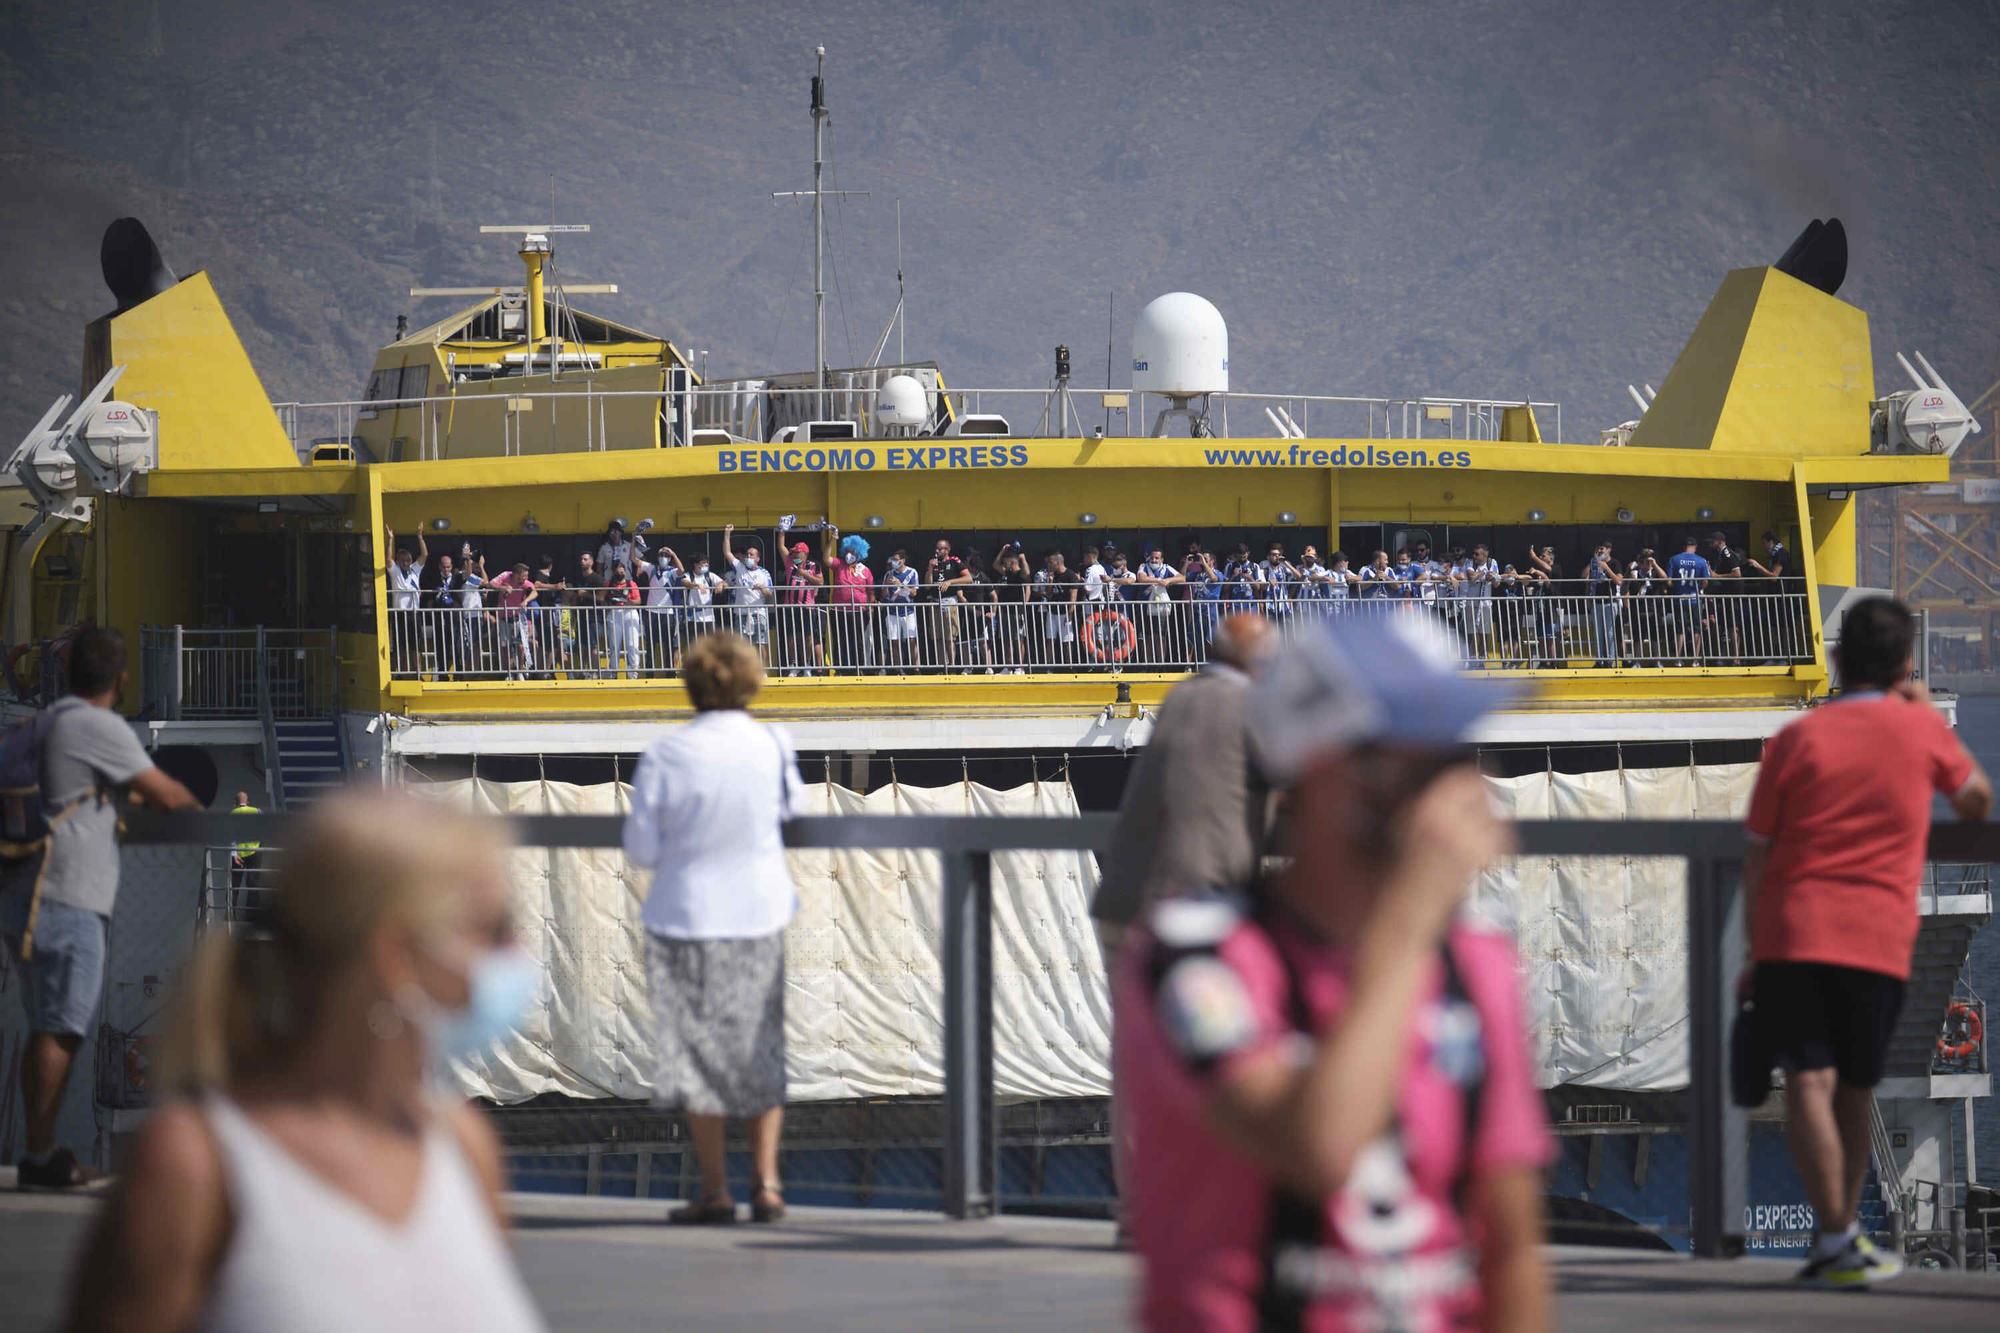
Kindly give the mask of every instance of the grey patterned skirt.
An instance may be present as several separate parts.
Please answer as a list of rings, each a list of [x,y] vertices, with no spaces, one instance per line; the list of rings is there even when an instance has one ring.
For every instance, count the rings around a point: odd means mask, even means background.
[[[759,938],[688,940],[648,934],[649,995],[655,1016],[657,1056],[653,1100],[658,1105],[700,1114],[744,1118],[784,1104],[786,1093],[784,1026],[784,938],[782,932]]]

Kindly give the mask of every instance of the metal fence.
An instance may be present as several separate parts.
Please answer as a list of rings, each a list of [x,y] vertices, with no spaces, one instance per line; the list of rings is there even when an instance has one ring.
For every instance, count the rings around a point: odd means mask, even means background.
[[[826,389],[753,380],[669,390],[601,389],[588,371],[562,377],[565,387],[508,392],[506,380],[482,382],[477,392],[273,404],[283,427],[303,457],[319,446],[387,434],[384,414],[395,414],[403,459],[426,460],[462,454],[467,438],[499,438],[508,455],[555,445],[583,452],[638,447],[681,437],[687,428],[725,432],[734,444],[764,444],[772,422],[836,421],[852,423],[855,439],[829,443],[886,446],[908,441],[1079,438],[1098,432],[1115,437],[1148,437],[1160,426],[1160,412],[1186,402],[1142,391],[1080,387],[946,389],[932,394],[933,432],[899,441],[876,421],[879,381],[898,367],[830,372]],[[1562,406],[1554,401],[1452,396],[1378,397],[1348,395],[1220,392],[1203,396],[1189,427],[1207,437],[1221,439],[1363,439],[1496,441],[1509,410],[1532,409],[1545,439],[1562,440]],[[1004,431],[958,435],[941,408],[947,398],[958,424],[970,416],[1003,418]]]
[[[954,1217],[984,1217],[1020,1199],[1023,1180],[1045,1182],[1061,1149],[1104,1144],[1109,1127],[1099,1108],[1086,1104],[999,1107],[994,1096],[992,855],[1003,850],[1103,849],[1111,832],[1109,815],[1077,818],[814,817],[789,822],[785,840],[791,848],[932,849],[940,856],[945,1097],[941,1100],[825,1104],[794,1120],[785,1172],[810,1198],[818,1175],[812,1153],[843,1155],[839,1177],[850,1201],[931,1199]],[[1740,825],[1723,821],[1528,821],[1515,826],[1522,855],[1663,856],[1686,860],[1690,1071],[1686,1100],[1692,1249],[1703,1256],[1730,1256],[1741,1248],[1748,1163],[1748,1117],[1726,1095],[1726,1024],[1744,932],[1736,874],[1743,844]],[[503,1120],[517,1171],[556,1173],[574,1186],[646,1194],[655,1180],[684,1180],[689,1169],[684,1142],[666,1116],[633,1107],[621,1138],[596,1143],[579,1155],[555,1107],[511,1107]],[[224,917],[241,918],[240,884],[222,879],[228,850],[248,840],[281,847],[293,816],[162,815],[138,811],[131,820],[131,841],[210,847],[204,875],[204,903],[224,894]],[[519,816],[509,822],[519,846],[619,847],[622,822],[613,816]],[[1929,857],[1937,861],[1978,864],[2000,860],[2000,826],[1938,825],[1931,833]],[[868,1158],[864,1185],[852,1180],[856,1153]],[[1060,1189],[1043,1193],[1042,1204],[1060,1202]]]
[[[140,648],[143,699],[150,714],[160,720],[252,720],[260,718],[260,692],[268,692],[271,716],[279,720],[325,717],[338,697],[338,657],[335,631],[256,627],[241,629],[171,626],[142,626]]]
[[[1500,584],[1497,590],[1440,578],[1424,582],[1337,584],[1324,581],[1214,584],[1217,596],[1187,596],[1181,585],[1112,585],[1100,600],[1076,584],[971,584],[942,597],[898,588],[872,589],[872,600],[829,604],[802,601],[788,588],[768,596],[728,586],[695,603],[687,588],[661,588],[650,603],[612,605],[590,590],[571,591],[563,604],[517,608],[421,607],[389,611],[392,676],[429,679],[628,678],[672,676],[687,645],[718,628],[737,631],[759,646],[771,671],[781,676],[877,674],[963,675],[1076,670],[1185,672],[1201,668],[1220,618],[1239,611],[1263,615],[1288,636],[1341,616],[1424,616],[1447,632],[1467,668],[1521,670],[1585,667],[1781,666],[1814,660],[1809,595],[1800,590],[1686,595],[1664,589],[1643,595],[1599,596],[1583,581]]]

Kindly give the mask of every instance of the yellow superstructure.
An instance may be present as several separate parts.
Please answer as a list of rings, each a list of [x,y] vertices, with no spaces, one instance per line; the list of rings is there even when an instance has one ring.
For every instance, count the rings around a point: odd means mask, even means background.
[[[1495,442],[1436,439],[1041,439],[938,437],[669,448],[693,373],[672,343],[551,301],[535,247],[524,244],[525,302],[503,290],[384,347],[348,429],[309,467],[318,438],[301,424],[287,437],[204,274],[90,328],[87,365],[125,365],[119,397],[160,413],[158,466],[100,505],[93,523],[35,550],[34,634],[93,617],[126,629],[256,615],[300,626],[341,625],[343,701],[353,709],[436,716],[671,713],[687,705],[670,676],[450,680],[431,670],[391,672],[387,531],[449,551],[463,538],[524,544],[601,533],[611,519],[650,519],[656,542],[710,541],[725,525],[766,533],[785,516],[827,520],[852,533],[969,532],[1069,544],[1091,535],[1261,530],[1334,544],[1344,524],[1682,533],[1724,523],[1785,534],[1813,587],[1853,583],[1855,491],[1945,479],[1946,459],[1868,453],[1869,339],[1863,313],[1771,267],[1731,272],[1627,447],[1548,443],[1526,406],[1501,413]],[[973,676],[897,681],[862,675],[772,680],[771,706],[782,711],[989,710],[1153,701],[1175,676],[1054,672],[1023,678]],[[1808,701],[1827,690],[1827,662],[1815,615],[1809,654],[1784,665],[1534,670],[1544,701],[1618,709]]]

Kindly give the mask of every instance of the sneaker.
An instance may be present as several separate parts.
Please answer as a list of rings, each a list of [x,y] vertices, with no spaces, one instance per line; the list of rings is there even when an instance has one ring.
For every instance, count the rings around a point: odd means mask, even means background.
[[[1858,1289],[1895,1278],[1903,1272],[1905,1265],[1900,1257],[1882,1252],[1867,1235],[1857,1235],[1837,1253],[1808,1261],[1795,1276],[1795,1281],[1834,1289]]]
[[[18,1166],[17,1187],[22,1190],[51,1191],[86,1190],[100,1183],[102,1176],[97,1172],[79,1163],[68,1147],[57,1148],[48,1160],[37,1164],[23,1156]]]

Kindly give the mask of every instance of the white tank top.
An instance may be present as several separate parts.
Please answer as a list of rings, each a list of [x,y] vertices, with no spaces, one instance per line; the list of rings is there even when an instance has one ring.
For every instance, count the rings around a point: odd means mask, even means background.
[[[235,1225],[200,1326],[215,1333],[332,1333],[336,1330],[477,1330],[481,1333],[533,1333],[544,1327],[490,1212],[480,1183],[450,1129],[435,1122],[425,1134],[417,1198],[407,1219],[394,1226],[324,1182],[228,1100],[217,1095],[204,1108],[220,1149]]]

